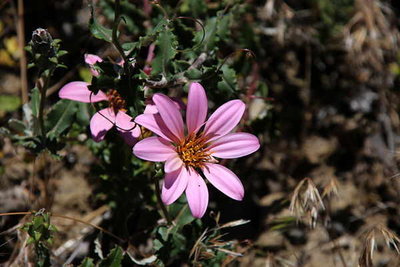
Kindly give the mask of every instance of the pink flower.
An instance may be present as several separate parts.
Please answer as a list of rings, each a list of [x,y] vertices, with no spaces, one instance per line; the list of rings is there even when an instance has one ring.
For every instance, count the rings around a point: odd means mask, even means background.
[[[202,177],[206,177],[209,182],[226,195],[236,200],[241,200],[244,196],[244,189],[240,180],[232,171],[221,165],[217,164],[215,157],[226,159],[242,157],[257,151],[260,145],[256,136],[248,133],[230,133],[240,121],[245,109],[245,104],[240,100],[231,100],[220,107],[206,120],[208,105],[207,97],[203,88],[199,83],[192,83],[189,91],[186,115],[187,134],[185,134],[184,123],[179,110],[170,98],[162,94],[156,94],[152,97],[159,113],[151,114],[141,114],[134,121],[159,135],[143,139],[134,146],[133,153],[139,158],[155,162],[165,162],[164,169],[166,173],[162,190],[162,200],[167,206],[179,198],[181,194],[185,191],[189,206],[194,217],[201,218],[207,209],[209,197],[207,187]]]
[[[91,103],[103,101],[109,101],[109,107],[96,112],[90,120],[90,128],[93,138],[97,143],[103,140],[107,132],[115,125],[120,134],[128,145],[134,146],[141,132],[139,126],[134,123],[132,117],[126,114],[125,106],[125,102],[121,97],[117,91],[112,89],[107,92],[107,94],[101,91],[94,95],[88,88],[88,83],[79,81],[75,81],[67,84],[59,90],[59,97],[63,99],[67,99],[85,103]]]
[[[89,65],[90,69],[91,72],[93,76],[97,77],[99,76],[99,72],[94,68],[94,65],[98,62],[102,62],[103,60],[103,59],[96,55],[92,54],[85,54],[84,57],[85,63]]]

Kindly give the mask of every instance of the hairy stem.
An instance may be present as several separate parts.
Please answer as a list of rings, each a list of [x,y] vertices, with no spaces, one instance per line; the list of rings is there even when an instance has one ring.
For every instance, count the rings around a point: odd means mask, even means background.
[[[40,132],[43,144],[45,145],[46,137],[46,133],[44,123],[44,111],[46,96],[46,92],[49,85],[50,79],[52,75],[53,71],[51,69],[48,74],[46,74],[44,78],[44,82],[42,86],[41,87],[39,82],[40,96],[39,115],[38,113],[39,119],[38,117],[39,121]]]

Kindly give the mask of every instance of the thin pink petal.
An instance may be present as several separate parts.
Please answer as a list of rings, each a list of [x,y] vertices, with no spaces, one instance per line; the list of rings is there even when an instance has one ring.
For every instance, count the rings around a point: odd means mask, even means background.
[[[150,161],[157,162],[163,162],[177,154],[173,146],[167,141],[159,137],[154,136],[154,137],[145,138],[137,143],[133,148],[133,153],[139,158]]]
[[[90,103],[102,101],[107,101],[108,99],[105,93],[101,91],[100,90],[97,94],[93,94],[89,89],[88,86],[89,84],[85,82],[78,81],[74,81],[67,84],[60,89],[59,93],[59,97],[63,99],[67,99],[77,101],[79,102]]]
[[[156,134],[165,139],[172,142],[173,139],[177,139],[174,136],[167,127],[159,114],[141,114],[135,118],[135,122],[140,125],[155,133]]]
[[[175,137],[176,137],[174,141],[178,141],[184,139],[184,127],[182,117],[179,110],[171,99],[165,95],[157,93],[152,98],[165,124]]]
[[[181,168],[183,164],[183,163],[178,154],[175,154],[173,157],[168,159],[165,163],[164,167],[164,171],[167,173],[172,172],[176,170]]]
[[[107,132],[113,127],[115,120],[115,115],[113,111],[109,108],[106,108],[101,110],[94,114],[90,121],[90,128],[92,135],[93,139],[97,142],[99,142],[103,140]]]
[[[204,133],[205,131],[205,135],[209,137],[209,140],[214,140],[218,138],[223,136],[233,130],[234,127],[238,124],[240,120],[243,115],[245,108],[245,104],[240,100],[232,100],[219,107],[210,117],[206,123]]]
[[[135,129],[136,124],[133,120],[133,118],[122,111],[118,111],[117,115],[116,116],[116,125],[118,130],[123,131],[128,131],[133,129],[134,127]]]
[[[198,83],[192,83],[189,90],[186,117],[186,121],[188,129],[189,134],[190,134],[198,130],[204,123],[207,115],[208,107],[208,101],[205,92],[204,88]]]
[[[260,146],[259,141],[257,137],[251,134],[247,133],[230,133],[218,139],[209,147],[212,152],[212,155],[216,157],[229,159],[236,158],[248,155],[258,150]]]
[[[85,63],[89,65],[93,65],[98,62],[102,62],[103,60],[103,59],[96,55],[92,54],[85,54],[84,57]]]
[[[209,198],[208,190],[206,185],[204,181],[196,171],[191,168],[188,173],[190,175],[187,187],[185,192],[192,215],[197,218],[201,218],[204,214],[207,209]]]
[[[161,196],[163,202],[167,205],[169,205],[176,201],[182,194],[186,188],[188,183],[189,177],[190,177],[187,172],[186,168],[181,168],[174,171],[175,172],[166,173],[163,184]]]
[[[218,164],[206,163],[204,168],[202,168],[204,174],[210,183],[226,195],[236,200],[242,200],[244,196],[244,188],[241,182],[237,176],[230,170],[223,166]]]

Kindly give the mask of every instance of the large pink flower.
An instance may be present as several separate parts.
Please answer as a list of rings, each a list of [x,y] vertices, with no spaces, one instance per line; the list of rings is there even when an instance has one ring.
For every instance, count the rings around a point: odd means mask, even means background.
[[[115,89],[108,90],[107,94],[101,91],[94,95],[88,88],[88,83],[79,81],[75,81],[67,84],[59,90],[59,96],[60,98],[72,100],[85,103],[91,103],[103,101],[109,101],[109,107],[96,112],[90,120],[90,128],[93,138],[97,143],[103,140],[106,134],[114,125],[127,144],[133,146],[136,142],[141,132],[140,127],[135,124],[132,117],[126,114],[125,106],[125,102]]]
[[[179,198],[181,194],[185,191],[189,206],[194,217],[202,218],[207,208],[209,199],[207,186],[202,177],[206,177],[209,182],[226,195],[236,200],[242,200],[244,193],[243,185],[237,176],[224,166],[217,164],[215,157],[226,159],[242,157],[257,151],[260,145],[256,136],[248,133],[230,133],[240,121],[245,109],[245,104],[240,100],[231,100],[220,107],[206,120],[208,105],[207,97],[203,88],[199,83],[192,83],[189,90],[186,117],[187,130],[186,135],[182,117],[178,108],[170,98],[162,94],[156,94],[152,97],[159,113],[151,114],[143,114],[136,117],[135,122],[154,132],[157,136],[146,138],[137,143],[133,149],[133,153],[139,158],[155,162],[165,162],[164,169],[166,173],[162,190],[162,199],[165,204],[169,205]]]

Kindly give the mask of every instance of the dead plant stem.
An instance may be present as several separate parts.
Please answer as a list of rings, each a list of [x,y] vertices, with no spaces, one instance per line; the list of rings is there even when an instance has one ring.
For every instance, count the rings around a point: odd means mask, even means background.
[[[25,39],[24,16],[24,0],[18,0],[17,15],[17,27],[18,47],[20,55],[20,68],[21,90],[21,96],[22,104],[24,104],[28,102],[28,92],[27,69],[27,61],[25,52],[24,48],[25,44]]]

